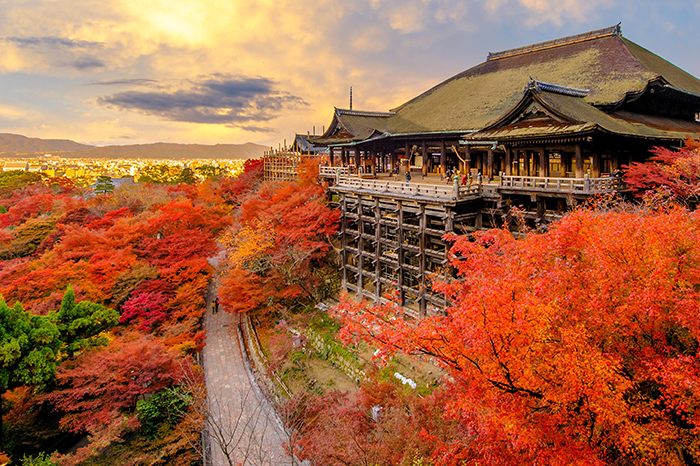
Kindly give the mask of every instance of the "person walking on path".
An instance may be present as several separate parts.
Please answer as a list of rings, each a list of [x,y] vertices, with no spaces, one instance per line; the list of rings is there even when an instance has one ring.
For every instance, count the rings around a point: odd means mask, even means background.
[[[212,302],[212,312],[214,313],[218,313],[219,305],[219,301],[217,296]]]

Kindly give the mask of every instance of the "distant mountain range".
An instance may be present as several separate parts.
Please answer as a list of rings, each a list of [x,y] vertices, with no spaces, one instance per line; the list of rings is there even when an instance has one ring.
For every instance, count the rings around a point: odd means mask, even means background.
[[[249,159],[261,157],[268,147],[253,143],[237,144],[224,144],[208,145],[163,143],[107,146],[100,147],[82,144],[68,140],[30,138],[20,135],[0,133],[0,157],[27,156],[50,154],[68,158],[116,158],[129,159],[133,158],[150,159]]]

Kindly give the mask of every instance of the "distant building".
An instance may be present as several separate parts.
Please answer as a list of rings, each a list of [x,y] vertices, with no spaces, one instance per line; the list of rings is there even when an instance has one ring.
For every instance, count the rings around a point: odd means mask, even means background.
[[[29,167],[27,162],[6,162],[3,167],[3,172],[16,171],[28,171],[28,167]]]

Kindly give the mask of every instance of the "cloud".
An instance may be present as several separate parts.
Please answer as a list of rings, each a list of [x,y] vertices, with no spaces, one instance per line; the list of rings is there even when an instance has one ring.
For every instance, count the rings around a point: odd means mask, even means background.
[[[262,127],[256,124],[274,119],[280,112],[308,105],[304,100],[285,91],[278,90],[274,81],[263,77],[228,76],[217,74],[184,83],[188,87],[169,90],[134,90],[119,92],[109,96],[100,97],[97,102],[103,106],[135,111],[149,115],[154,115],[166,120],[192,123],[225,125],[255,132],[269,132],[270,128]]]
[[[53,47],[76,48],[86,48],[98,46],[102,46],[102,44],[97,42],[84,41],[80,40],[75,40],[59,37],[7,37],[3,40],[26,47],[37,46],[41,47],[46,46]]]
[[[85,85],[98,86],[121,86],[125,85],[129,86],[133,85],[140,86],[144,86],[154,84],[158,82],[157,80],[144,78],[132,78],[130,79],[123,79],[104,81],[99,81],[86,83]]]
[[[6,44],[15,46],[21,49],[26,49],[35,54],[42,56],[44,60],[49,62],[56,66],[73,68],[79,71],[92,71],[106,66],[104,62],[95,56],[95,52],[100,51],[104,48],[104,44],[98,42],[68,39],[68,38],[55,36],[37,37],[30,36],[26,37],[20,37],[13,36],[2,39]]]

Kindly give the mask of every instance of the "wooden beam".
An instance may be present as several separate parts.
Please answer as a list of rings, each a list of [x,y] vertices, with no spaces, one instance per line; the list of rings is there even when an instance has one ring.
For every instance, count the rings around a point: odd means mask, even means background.
[[[421,316],[425,316],[427,311],[426,290],[427,286],[426,273],[426,256],[424,252],[427,246],[426,239],[427,217],[426,218],[425,204],[420,204],[419,236],[420,263],[419,270],[420,287],[419,292],[419,312]]]
[[[595,151],[592,155],[592,177],[595,178],[599,178],[601,175],[601,159],[599,151]]]
[[[364,237],[363,239],[364,225],[362,211],[362,197],[358,195],[357,212],[358,220],[357,218],[358,232],[358,244],[357,248],[359,253],[357,265],[358,269],[357,281],[357,285],[359,292],[357,297],[359,302],[362,300],[364,285],[363,266],[364,268]]]
[[[575,178],[583,178],[583,162],[581,146],[579,143],[575,147]]]
[[[507,176],[511,176],[512,174],[512,167],[513,153],[512,149],[508,146],[506,146],[505,151],[505,172]],[[517,151],[515,151],[516,153],[517,155]]]
[[[341,268],[342,271],[341,286],[344,292],[348,292],[347,283],[347,250],[348,246],[347,227],[347,218],[345,214],[347,211],[347,198],[345,194],[341,193],[341,202],[343,215],[341,218]]]
[[[440,172],[443,176],[446,172],[446,152],[445,141],[441,139],[440,144],[440,149],[441,153],[440,160]]]
[[[380,302],[382,294],[381,273],[381,261],[380,261],[382,249],[381,226],[381,208],[379,199],[375,199],[375,204],[374,208],[375,212],[375,285],[375,294],[374,298],[375,302]]]
[[[399,293],[399,301],[402,306],[404,305],[405,295],[403,290],[404,280],[404,249],[403,245],[404,239],[404,220],[403,201],[397,201],[398,214],[397,231],[397,237],[398,247],[397,251],[398,261],[398,273],[397,282]]]
[[[540,146],[539,151],[539,167],[538,176],[543,177],[547,177],[548,175],[548,160],[546,159],[546,155],[545,148]]]

